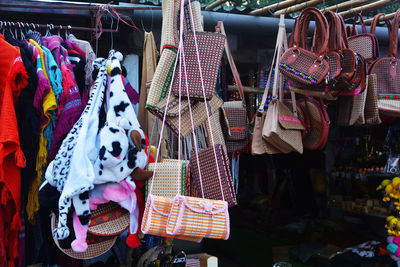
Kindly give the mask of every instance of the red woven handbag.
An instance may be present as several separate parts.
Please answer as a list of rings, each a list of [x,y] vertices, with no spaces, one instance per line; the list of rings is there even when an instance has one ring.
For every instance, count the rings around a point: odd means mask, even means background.
[[[371,62],[379,57],[379,48],[378,41],[374,33],[376,28],[371,26],[371,30],[368,34],[364,23],[362,15],[358,12],[355,16],[351,33],[348,38],[349,48],[355,52],[361,55],[367,62]],[[360,20],[360,24],[362,28],[362,33],[357,34],[355,28],[356,30],[356,21],[358,17]],[[376,26],[376,15],[374,19]],[[371,25],[375,23],[373,22]]]
[[[279,69],[288,79],[297,82],[296,87],[317,87],[323,85],[329,70],[329,64],[325,59],[328,47],[328,41],[329,37],[328,28],[328,23],[326,19],[318,9],[309,7],[305,9],[299,16],[296,21],[296,26],[293,32],[293,47],[289,48],[280,58]],[[303,28],[307,28],[312,18],[315,19],[317,33],[315,35],[323,42],[318,51],[308,50],[306,44],[306,36],[303,32]]]
[[[400,8],[395,14],[393,20],[393,24],[388,24],[389,40],[388,56],[377,60],[372,64],[369,73],[372,74],[376,74],[377,80],[378,108],[380,112],[391,116],[400,117],[400,60],[398,57],[398,34],[400,14]]]

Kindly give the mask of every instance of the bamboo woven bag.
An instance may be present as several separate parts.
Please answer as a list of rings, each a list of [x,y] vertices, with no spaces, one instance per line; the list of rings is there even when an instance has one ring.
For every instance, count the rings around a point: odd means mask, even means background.
[[[198,192],[200,190],[206,199],[222,200],[223,198],[219,189],[219,180],[214,178],[218,168],[221,175],[221,179],[224,197],[227,201],[230,208],[237,204],[236,197],[233,187],[231,175],[229,167],[229,162],[221,145],[218,144],[214,146],[216,151],[218,165],[215,164],[215,161],[212,147],[206,148],[198,153],[198,162],[196,156],[192,156],[190,160],[191,172],[192,178],[196,186]],[[201,170],[201,174],[200,176],[199,170]]]
[[[393,25],[388,24],[389,38],[389,48],[387,57],[376,60],[371,66],[369,72],[371,74],[375,74],[377,78],[378,109],[382,114],[396,117],[400,117],[400,60],[398,57],[398,34],[400,14],[400,10],[397,10],[393,19]]]
[[[263,138],[275,148],[276,148],[283,153],[288,153],[294,151],[301,153],[303,152],[303,148],[301,132],[304,128],[301,122],[297,117],[297,113],[296,100],[293,92],[291,95],[292,97],[293,112],[284,104],[283,100],[284,96],[283,91],[283,78],[279,76],[278,66],[280,62],[276,61],[275,66],[274,81],[272,93],[272,100],[269,104],[264,123],[262,134]],[[284,26],[284,20],[281,16],[280,26],[277,39],[276,52],[278,58],[286,47],[287,49],[286,34]],[[266,97],[268,93],[268,89],[264,94],[261,108],[264,106]],[[267,83],[268,86],[269,81]]]
[[[311,128],[310,132],[303,138],[303,142],[304,148],[311,150],[322,150],[325,146],[328,137],[330,120],[327,113],[325,105],[321,99],[319,101],[315,99],[311,98],[303,98],[298,100],[300,104],[308,114],[310,120]]]
[[[379,116],[378,103],[377,88],[377,84],[376,75],[374,74],[370,74],[368,78],[368,88],[366,98],[365,111],[364,109],[365,123],[367,125],[377,125],[381,123],[380,117]]]
[[[379,57],[379,46],[378,41],[375,35],[372,31],[372,25],[371,28],[371,32],[367,33],[366,27],[364,23],[362,15],[358,12],[355,16],[351,33],[348,38],[349,48],[355,52],[359,54],[368,62],[372,62]],[[362,32],[358,34],[356,32],[356,27],[355,25],[356,23],[358,17],[359,19],[362,30]],[[376,26],[376,20],[375,24]],[[375,15],[374,20],[375,20]]]
[[[241,80],[234,61],[227,40],[225,42],[225,50],[230,67],[242,101],[229,101],[224,103],[223,108],[224,110],[223,114],[228,123],[222,124],[226,126],[224,130],[227,150],[227,153],[238,152],[246,148],[249,142],[249,123],[247,114],[245,97]],[[224,26],[222,21],[219,21],[216,28],[216,32],[220,32],[226,37]]]
[[[303,10],[303,11],[296,20],[296,26],[292,34],[294,35],[293,42],[293,46],[288,49],[280,58],[279,69],[288,79],[297,83],[295,87],[300,88],[311,87],[316,88],[324,85],[326,75],[328,74],[329,69],[329,65],[325,58],[327,52],[329,36],[328,23],[326,19],[318,9],[309,7]],[[307,50],[306,44],[305,40],[306,36],[301,36],[307,32],[302,29],[308,27],[312,16],[315,18],[316,28],[317,33],[315,35],[323,42],[317,51],[313,51]]]
[[[195,34],[192,32],[188,32],[184,34],[184,43],[183,48],[186,61],[186,76],[188,77],[189,93],[189,98],[204,101],[200,76],[200,70],[197,62],[200,60],[205,92],[205,98],[209,100],[212,98],[214,93],[220,64],[226,40],[226,38],[223,34],[210,32],[200,32]],[[179,93],[179,84],[178,86],[179,79],[174,78],[173,90],[176,97]],[[179,67],[175,77],[181,77],[181,67]],[[182,90],[181,94],[186,100],[187,94],[186,90]]]

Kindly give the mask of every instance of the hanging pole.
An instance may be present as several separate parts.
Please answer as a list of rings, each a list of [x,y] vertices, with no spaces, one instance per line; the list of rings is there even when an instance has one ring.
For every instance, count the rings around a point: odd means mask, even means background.
[[[32,23],[20,22],[4,21],[0,21],[0,22],[4,23],[2,25],[12,24],[14,25],[10,27],[13,28],[28,28],[32,29],[43,28],[49,28],[49,25],[50,25],[51,29],[64,30],[88,31],[92,31],[95,32],[96,28],[73,26],[68,25],[68,26],[59,25],[47,24],[40,24]],[[118,30],[112,29],[104,29],[103,27],[102,32],[118,32]],[[18,24],[19,22],[21,25],[20,27]],[[5,26],[4,26],[4,28],[10,28]]]
[[[61,9],[80,10],[97,11],[101,5],[82,5],[78,4],[72,5],[28,5],[6,4],[0,3],[0,8],[20,8],[27,9],[25,8],[44,9]],[[123,6],[111,5],[113,9],[117,10],[118,11],[122,11],[127,10],[125,11],[134,10],[159,10],[162,8],[159,6]]]
[[[338,13],[342,16],[345,17],[349,17],[355,14],[356,13],[367,11],[368,11],[386,6],[400,1],[398,0],[380,0],[369,4],[358,7],[345,11]]]
[[[216,1],[215,1],[208,5],[205,9],[207,11],[209,11],[222,4],[226,2],[228,0],[218,0]]]
[[[293,5],[294,4],[301,3],[306,1],[308,0],[285,0],[287,1],[282,1],[262,8],[251,11],[247,14],[252,15],[262,15],[266,14],[270,12],[274,12],[281,9],[287,8]]]
[[[321,3],[324,1],[322,0],[311,0],[306,2],[292,6],[286,9],[283,9],[273,13],[273,16],[279,16],[283,14],[287,14],[295,12],[303,9],[307,7],[311,7]]]
[[[350,8],[359,6],[366,3],[373,1],[371,0],[351,0],[343,2],[342,3],[331,6],[328,7],[323,10],[333,11],[336,11]]]
[[[379,18],[379,21],[385,21],[393,19],[393,16],[394,18],[396,12],[392,12],[394,13],[386,14],[384,15]],[[373,19],[373,18],[369,19],[368,19],[363,22],[367,25],[371,24],[371,23]]]

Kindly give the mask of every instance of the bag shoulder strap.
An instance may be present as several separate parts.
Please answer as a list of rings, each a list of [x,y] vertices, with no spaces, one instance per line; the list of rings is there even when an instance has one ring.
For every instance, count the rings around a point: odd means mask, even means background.
[[[216,28],[216,31],[221,33],[226,37],[225,44],[225,49],[227,56],[228,62],[230,66],[235,82],[238,88],[239,93],[241,97],[244,108],[246,105],[245,97],[242,83],[233,58],[228,42],[228,38],[227,38],[223,23],[222,21],[218,21]]]

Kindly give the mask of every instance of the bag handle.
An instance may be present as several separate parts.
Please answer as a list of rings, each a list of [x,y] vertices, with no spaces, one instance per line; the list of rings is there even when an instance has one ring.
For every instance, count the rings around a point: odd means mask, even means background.
[[[321,61],[324,57],[327,50],[329,38],[328,33],[328,24],[326,19],[321,12],[317,9],[312,7],[307,7],[300,15],[298,19],[298,24],[295,29],[294,36],[294,47],[296,48],[300,47],[304,49],[308,48],[304,46],[305,42],[301,42],[301,39],[305,40],[307,35],[307,31],[303,32],[303,28],[308,28],[312,17],[316,18],[315,19],[316,29],[318,32],[317,36],[319,36],[322,41],[321,49],[318,54]]]
[[[381,17],[385,15],[384,13],[379,13],[373,17],[370,28],[370,33],[375,35],[376,28],[380,18]]]
[[[396,12],[394,17],[393,20],[391,29],[389,29],[389,42],[390,42],[389,46],[388,57],[391,57],[398,58],[398,36],[399,24],[400,14],[400,10],[399,8]]]
[[[356,30],[356,26],[357,18],[359,18],[360,19],[359,24],[360,24],[362,29],[362,33],[367,33],[366,27],[361,13],[356,13],[354,18],[353,25],[353,32],[355,28]],[[353,33],[352,31],[352,35],[356,35]]]
[[[340,26],[340,29],[341,35],[338,36],[340,44],[340,49],[349,49],[348,37],[347,33],[346,28],[343,17],[341,15],[337,14],[336,15],[336,16],[338,20],[338,29]]]
[[[243,88],[239,73],[238,73],[229,45],[227,36],[225,31],[223,22],[222,21],[218,21],[216,28],[216,32],[223,34],[226,38],[225,43],[225,50],[230,67],[236,84],[238,88],[239,93],[241,97],[244,108],[246,105],[245,97]]]
[[[278,48],[281,44],[282,40],[281,33],[281,27],[285,28],[284,27],[286,26],[282,23],[282,14],[281,17],[279,25],[279,29],[273,57],[272,60],[271,66],[268,76],[267,82],[265,87],[264,92],[261,103],[259,107],[258,111],[263,111],[269,91],[273,69],[275,70],[275,74],[276,74],[277,70],[279,73],[279,69],[276,68],[276,62],[278,62]],[[271,67],[275,64],[275,68]],[[274,79],[274,85],[272,86],[275,86],[275,81]],[[273,76],[275,77],[277,75]]]

